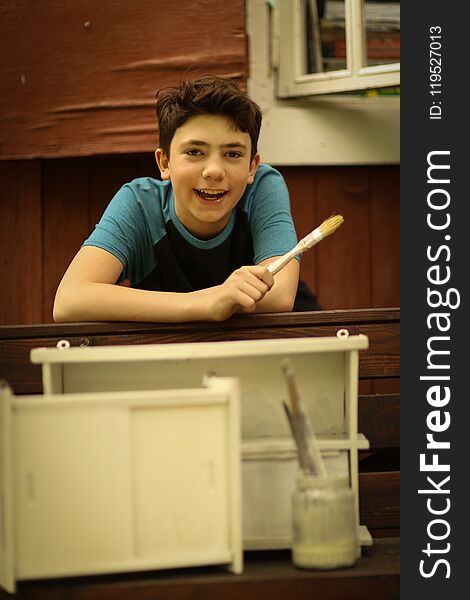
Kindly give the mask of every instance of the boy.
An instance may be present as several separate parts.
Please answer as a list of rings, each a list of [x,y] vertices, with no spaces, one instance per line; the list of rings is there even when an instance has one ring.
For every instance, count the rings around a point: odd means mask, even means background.
[[[257,144],[261,123],[260,109],[234,82],[226,78],[206,76],[196,80],[185,82],[179,87],[160,90],[157,97],[157,116],[159,124],[159,146],[155,153],[162,180],[139,178],[123,186],[112,200],[95,229],[72,261],[57,290],[54,306],[54,320],[59,321],[94,321],[98,320],[168,322],[206,320],[222,321],[237,312],[271,312],[292,310],[298,285],[299,263],[294,259],[274,278],[267,268],[269,263],[292,248],[297,241],[290,211],[288,193],[281,175],[271,167],[260,164]],[[127,279],[131,287],[114,285]]]

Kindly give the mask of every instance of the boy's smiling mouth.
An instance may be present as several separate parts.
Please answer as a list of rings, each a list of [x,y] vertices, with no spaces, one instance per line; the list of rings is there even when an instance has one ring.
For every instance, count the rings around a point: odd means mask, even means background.
[[[200,198],[206,201],[217,201],[221,199],[227,192],[227,190],[209,189],[195,189],[196,193],[198,194]]]

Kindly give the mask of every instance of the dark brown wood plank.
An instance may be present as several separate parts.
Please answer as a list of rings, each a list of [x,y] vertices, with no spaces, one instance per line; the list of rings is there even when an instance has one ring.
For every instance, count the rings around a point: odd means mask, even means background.
[[[160,178],[160,174],[157,166],[155,156],[153,151],[152,151],[137,156],[137,161],[138,177],[149,177]]]
[[[88,163],[86,159],[47,160],[44,164],[44,184],[43,188],[44,200],[44,304],[43,321],[49,323],[52,319],[52,311],[55,294],[60,281],[70,262],[90,232],[89,219],[89,190]]]
[[[313,249],[318,267],[316,288],[320,305],[325,309],[365,307],[370,305],[370,295],[371,281],[370,268],[369,193],[368,172],[365,167],[345,167],[329,168],[325,167],[317,172],[316,189],[316,204],[318,208],[317,218],[320,223],[334,213],[343,214],[345,221],[341,228],[332,236],[323,241]]]
[[[371,530],[375,529],[398,528],[400,521],[400,475],[399,471],[389,471],[387,472],[381,472],[359,473],[360,522],[365,525]]]
[[[0,162],[0,279],[2,291],[0,295],[0,324],[33,323],[42,321],[43,286],[43,271],[42,248],[43,234],[42,225],[41,186],[41,164],[36,161],[8,161]]]
[[[399,537],[400,532],[399,528],[382,528],[380,529],[374,528],[372,532],[370,533],[372,534],[375,541],[376,541],[380,538],[395,538]]]
[[[89,178],[89,214],[88,228],[91,232],[100,219],[104,211],[111,200],[121,186],[139,176],[137,155],[125,155],[123,156],[90,157],[88,160]]]
[[[358,426],[359,432],[363,433],[369,441],[371,448],[381,448],[396,447],[400,446],[400,398],[399,394],[376,395],[362,395],[359,397],[358,414]]]
[[[370,230],[371,244],[371,306],[387,306],[400,305],[400,206],[399,171],[397,167],[382,166],[370,168],[371,194],[371,226]]]
[[[180,324],[176,323],[108,322],[52,323],[25,325],[0,326],[0,339],[18,339],[32,337],[42,337],[81,333],[85,334],[102,333],[151,333],[171,331],[194,331],[220,329],[234,330],[246,327],[256,330],[258,328],[285,327],[336,326],[338,329],[358,325],[381,324],[399,330],[400,316],[400,308],[372,308],[316,311],[312,312],[268,313],[236,315],[221,323],[197,322]]]
[[[17,600],[135,600],[221,600],[258,600],[262,599],[277,600],[303,600],[307,598],[324,598],[330,600],[396,600],[399,596],[400,552],[399,539],[390,539],[376,539],[371,547],[363,549],[362,556],[352,568],[327,571],[304,570],[293,567],[289,551],[261,552],[245,553],[244,572],[239,575],[229,574],[219,567],[207,567],[135,574],[24,582],[19,582]],[[12,597],[0,590],[0,600]]]
[[[45,0],[39,3],[11,2],[3,13],[0,22],[0,77],[2,81],[2,93],[0,97],[0,117],[3,134],[0,140],[0,158],[62,157],[114,153],[151,152],[155,149],[157,137],[154,106],[156,89],[179,83],[186,74],[193,76],[205,73],[216,73],[233,77],[241,83],[245,82],[248,69],[244,0],[235,0],[221,4],[219,0],[194,0],[184,3],[184,19],[180,10],[170,10],[165,0],[133,0],[131,11],[128,0],[64,2]]]
[[[90,231],[95,227],[112,198],[123,185],[139,177],[149,177],[160,178],[153,151],[147,154],[119,155],[90,157],[88,161],[89,177],[89,227]]]

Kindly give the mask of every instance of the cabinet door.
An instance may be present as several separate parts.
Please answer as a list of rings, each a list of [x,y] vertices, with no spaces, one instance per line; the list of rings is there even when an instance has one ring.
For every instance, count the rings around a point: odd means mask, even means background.
[[[17,578],[49,577],[210,564],[228,563],[233,570],[241,571],[241,530],[239,389],[236,380],[211,378],[206,387],[192,389],[95,393],[53,396],[7,397],[10,409],[3,439],[11,447],[5,455],[11,477],[2,477],[1,500],[13,492],[14,550],[14,571]]]

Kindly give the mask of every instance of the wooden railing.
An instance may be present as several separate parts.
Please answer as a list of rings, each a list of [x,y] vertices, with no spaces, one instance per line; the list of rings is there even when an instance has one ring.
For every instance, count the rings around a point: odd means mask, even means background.
[[[369,337],[370,348],[360,354],[360,380],[363,390],[370,391],[366,384],[385,382],[397,382],[399,378],[399,309],[362,309],[291,313],[283,313],[235,316],[221,323],[158,324],[138,323],[83,323],[0,326],[0,378],[7,380],[17,394],[42,392],[40,367],[30,363],[29,354],[31,349],[37,347],[54,347],[61,339],[67,339],[72,346],[169,343],[175,342],[211,341],[328,336],[335,335],[339,328],[347,328],[351,335],[361,333]]]

